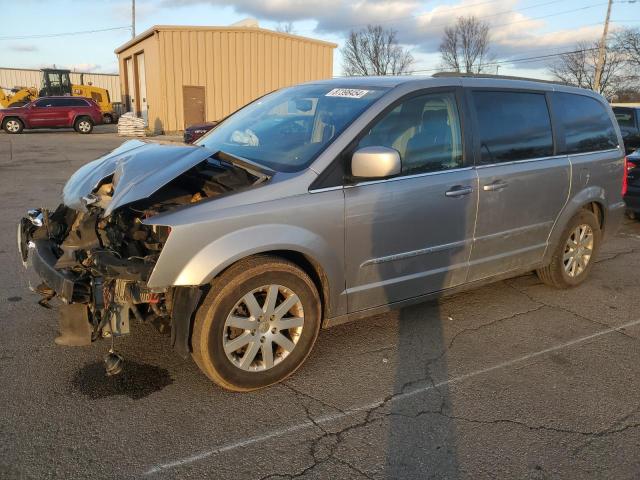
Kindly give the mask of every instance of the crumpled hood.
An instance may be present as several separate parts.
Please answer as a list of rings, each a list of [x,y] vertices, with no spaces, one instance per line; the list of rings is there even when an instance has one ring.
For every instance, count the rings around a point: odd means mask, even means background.
[[[148,197],[175,178],[216,153],[212,150],[195,146],[158,144],[136,140],[130,140],[106,155],[83,166],[72,175],[63,189],[63,203],[69,207],[81,211],[87,211],[86,206],[82,199],[94,191],[104,179],[112,175],[114,191],[112,199],[103,216],[107,216],[119,207]]]

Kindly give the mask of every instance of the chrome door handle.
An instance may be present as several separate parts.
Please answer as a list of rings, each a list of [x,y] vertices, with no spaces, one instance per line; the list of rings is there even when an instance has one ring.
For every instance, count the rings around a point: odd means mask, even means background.
[[[505,182],[501,181],[497,181],[490,184],[484,185],[483,188],[484,191],[499,191],[507,187],[509,185]]]
[[[445,192],[445,196],[450,197],[459,197],[470,194],[473,190],[472,187],[468,186],[454,186],[449,190]]]

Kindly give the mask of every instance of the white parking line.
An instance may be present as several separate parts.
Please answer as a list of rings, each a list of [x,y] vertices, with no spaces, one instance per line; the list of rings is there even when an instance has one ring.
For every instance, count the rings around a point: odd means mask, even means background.
[[[148,476],[159,472],[194,463],[214,455],[230,451],[291,433],[308,429],[318,425],[328,424],[353,415],[376,408],[384,404],[385,400],[381,399],[371,403],[351,408],[347,410],[325,415],[315,418],[313,422],[309,420],[287,427],[219,446],[196,454],[172,461],[159,464],[145,471],[143,475]],[[395,402],[444,386],[461,382],[473,377],[511,366],[537,357],[600,337],[618,331],[640,324],[640,319],[625,324],[607,329],[529,354],[485,368],[451,378],[435,384],[414,389],[391,397],[388,401]]]

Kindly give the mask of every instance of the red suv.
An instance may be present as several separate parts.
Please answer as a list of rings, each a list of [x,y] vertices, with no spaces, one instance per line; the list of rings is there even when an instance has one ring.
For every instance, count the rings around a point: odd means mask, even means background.
[[[86,134],[91,133],[95,124],[102,124],[102,116],[99,106],[92,100],[87,98],[63,96],[56,97],[52,96],[39,98],[23,106],[5,109],[0,109],[0,124],[7,133],[15,134],[20,133],[23,129],[52,128],[67,128],[72,127],[79,133]]]

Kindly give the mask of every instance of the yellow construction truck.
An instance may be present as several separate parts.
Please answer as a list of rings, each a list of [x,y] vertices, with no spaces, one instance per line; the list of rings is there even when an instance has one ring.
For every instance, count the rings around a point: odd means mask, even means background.
[[[112,123],[116,119],[113,107],[111,103],[108,90],[90,85],[85,85],[83,81],[78,85],[70,82],[70,70],[56,69],[48,69],[42,69],[42,82],[39,90],[35,87],[14,87],[12,88],[0,87],[0,108],[7,108],[23,105],[39,97],[46,96],[78,96],[90,98],[98,104],[102,113],[104,123]],[[6,94],[4,90],[10,90],[11,94]]]

